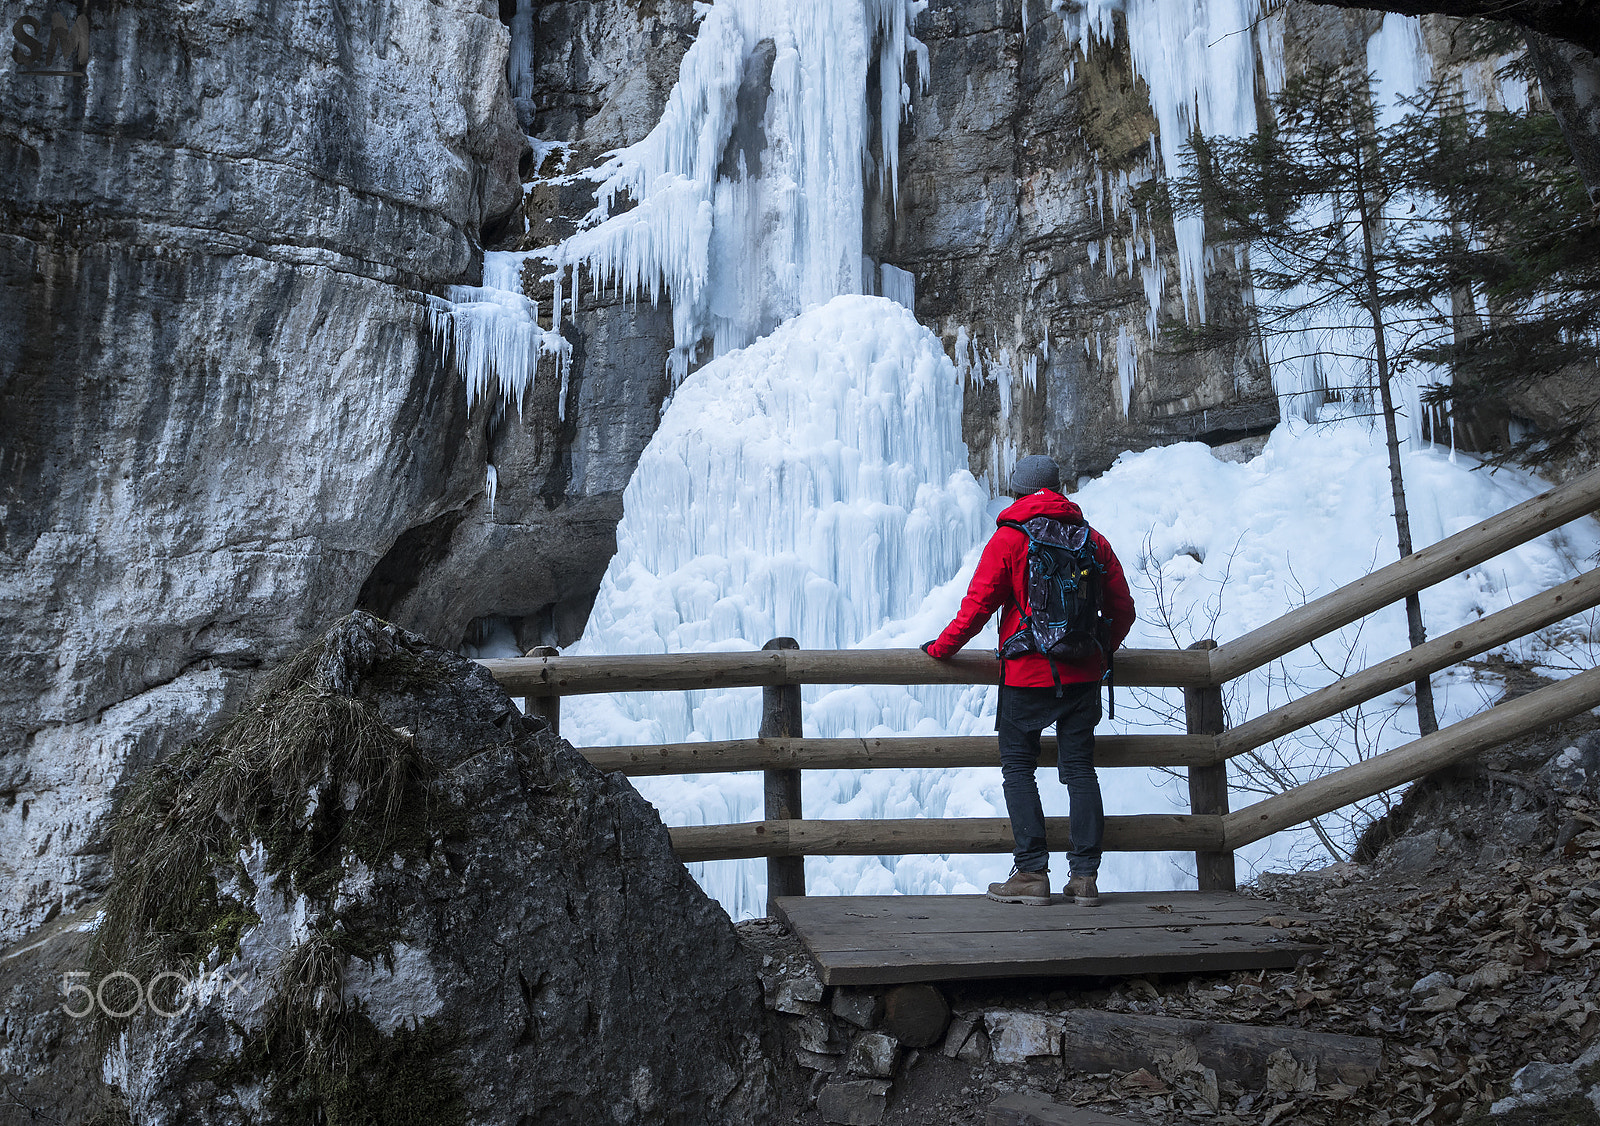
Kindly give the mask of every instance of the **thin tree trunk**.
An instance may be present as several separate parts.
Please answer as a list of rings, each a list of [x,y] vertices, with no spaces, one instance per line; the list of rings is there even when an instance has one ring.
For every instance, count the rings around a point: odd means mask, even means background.
[[[1361,156],[1358,152],[1356,197],[1362,229],[1367,306],[1374,332],[1376,371],[1385,427],[1399,554],[1402,559],[1414,553],[1402,475],[1396,417],[1390,383],[1391,375],[1375,258],[1373,229],[1376,219],[1372,212],[1360,168]],[[1420,735],[1428,735],[1439,729],[1430,679],[1425,674],[1415,682],[1415,699]],[[1418,595],[1412,593],[1405,600],[1410,645],[1414,648],[1427,641]]]

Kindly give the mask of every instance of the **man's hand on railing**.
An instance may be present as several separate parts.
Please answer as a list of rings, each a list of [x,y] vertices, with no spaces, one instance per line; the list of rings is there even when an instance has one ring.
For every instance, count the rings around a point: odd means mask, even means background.
[[[931,646],[935,643],[935,639],[923,643],[920,647],[921,650],[931,656],[935,656],[931,652]],[[942,658],[935,657],[935,659],[940,659]]]

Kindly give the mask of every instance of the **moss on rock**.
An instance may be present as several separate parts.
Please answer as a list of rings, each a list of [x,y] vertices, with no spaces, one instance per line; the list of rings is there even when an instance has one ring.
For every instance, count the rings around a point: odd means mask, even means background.
[[[388,1036],[343,999],[342,978],[350,958],[382,962],[401,935],[393,923],[355,903],[338,903],[339,889],[359,863],[373,869],[395,856],[424,856],[462,817],[434,783],[438,770],[417,749],[412,732],[384,721],[376,700],[376,687],[418,689],[447,682],[460,671],[398,646],[386,649],[355,675],[345,654],[330,651],[331,634],[268,675],[240,712],[210,738],[188,746],[141,778],[117,809],[111,830],[113,877],[90,958],[96,977],[122,972],[141,982],[164,976],[176,991],[175,964],[194,970],[227,963],[238,954],[246,934],[263,922],[257,908],[262,892],[310,904],[311,936],[286,955],[279,968],[265,1026],[233,1030],[243,1049],[208,1071],[207,1080],[227,1086],[259,1082],[288,1117],[345,1124],[465,1121],[461,1094],[439,1056],[449,1038],[439,1029],[398,1029]],[[384,624],[362,614],[369,630],[382,631]],[[120,1021],[100,1014],[104,1034]]]

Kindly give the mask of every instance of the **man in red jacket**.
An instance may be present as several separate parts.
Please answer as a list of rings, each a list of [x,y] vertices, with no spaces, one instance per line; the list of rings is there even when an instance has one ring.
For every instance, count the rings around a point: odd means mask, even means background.
[[[1104,821],[1102,799],[1093,761],[1094,729],[1101,716],[1099,687],[1111,653],[1122,643],[1135,619],[1134,606],[1122,568],[1107,540],[1090,530],[1095,560],[1103,567],[1103,651],[1080,661],[1053,660],[1034,652],[1003,661],[997,720],[1004,791],[1014,839],[1014,869],[1007,881],[989,885],[988,897],[1002,902],[1044,905],[1049,903],[1048,853],[1042,808],[1035,778],[1042,730],[1053,724],[1057,729],[1059,778],[1068,788],[1070,803],[1070,878],[1063,893],[1083,907],[1099,904],[1097,881]],[[936,640],[924,644],[924,650],[937,659],[949,659],[982,628],[996,610],[1003,610],[999,633],[1003,641],[1018,630],[1027,607],[1027,534],[1001,525],[986,546],[958,613]],[[1019,461],[1010,479],[1010,492],[1019,498],[999,515],[997,523],[1022,523],[1039,516],[1049,516],[1065,524],[1086,524],[1080,508],[1060,492],[1059,468],[1051,458],[1034,454]]]

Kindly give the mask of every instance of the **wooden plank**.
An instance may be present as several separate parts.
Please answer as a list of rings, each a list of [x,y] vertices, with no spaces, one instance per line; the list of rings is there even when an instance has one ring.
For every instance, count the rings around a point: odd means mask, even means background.
[[[799,685],[764,686],[762,714],[758,735],[763,739],[794,739],[802,736],[803,724],[801,689]],[[768,820],[795,820],[803,817],[801,770],[792,768],[769,769],[763,771],[764,816]],[[767,861],[768,914],[772,914],[771,901],[780,896],[805,896],[804,858],[800,856],[768,856]],[[769,640],[763,650],[788,651],[799,649],[795,638],[781,637]]]
[[[1263,916],[1287,914],[1280,904],[1216,892],[1112,893],[1101,908],[1079,908],[1066,903],[1044,907],[999,904],[980,896],[924,896],[779,898],[772,906],[811,952],[828,984],[870,984],[1030,976],[1090,976],[1286,967],[1319,948],[1295,937],[1295,932],[1257,924]],[[1142,913],[1153,925],[1131,925]],[[1151,906],[1170,906],[1171,912],[1150,911]]]
[[[984,926],[962,925],[962,921],[952,919],[903,922],[898,926],[852,926],[838,922],[808,922],[804,928],[807,939],[832,950],[875,950],[903,946],[907,933],[923,936],[996,940],[1000,936],[1049,935],[1064,941],[1074,935],[1097,935],[1112,932],[1142,933],[1146,932],[1187,933],[1203,936],[1232,927],[1255,928],[1262,920],[1261,913],[1219,913],[1203,921],[1181,918],[1104,918],[1098,921],[1081,917],[1090,909],[1076,908],[1062,897],[1054,897],[1050,908],[1032,908],[1028,914],[1015,916],[1013,923]],[[1297,938],[1293,928],[1279,935],[1289,941]]]
[[[893,935],[935,933],[1078,931],[1254,924],[1268,916],[1286,914],[1280,905],[1219,892],[1105,893],[1099,908],[1076,908],[1057,895],[1049,909],[998,903],[978,895],[863,897],[815,897],[787,902],[785,910],[794,927],[810,936],[847,938],[864,935]]]
[[[789,904],[791,910],[803,912],[806,920],[833,917],[898,919],[927,919],[932,912],[939,917],[1014,918],[1017,905],[995,902],[982,895],[937,894],[933,895],[851,896],[816,897]],[[1184,890],[1112,892],[1106,894],[1101,908],[1061,912],[1023,912],[1027,915],[1046,914],[1088,919],[1125,915],[1144,918],[1198,917],[1215,913],[1238,912],[1260,917],[1293,914],[1276,901],[1257,899],[1231,892]]]
[[[1547,591],[1429,641],[1420,646],[1228,730],[1218,739],[1219,753],[1229,757],[1255,749],[1285,735],[1418,679],[1600,604],[1600,567]]]
[[[1600,472],[1599,468],[1395,562],[1221,646],[1210,654],[1213,683],[1224,683],[1427,586],[1457,574],[1600,507]]]
[[[510,694],[530,697],[644,691],[668,691],[798,684],[998,684],[999,662],[990,654],[962,654],[941,662],[916,649],[824,651],[780,650],[756,652],[598,655],[488,659],[478,661]],[[1118,684],[1137,686],[1180,686],[1210,682],[1211,668],[1205,654],[1162,650],[1121,650],[1116,659]]]
[[[646,654],[490,659],[478,661],[510,694],[534,697],[650,690],[663,691],[774,685],[785,682],[783,654],[775,651],[737,653]]]
[[[727,825],[672,827],[669,832],[675,852],[685,862],[772,856],[1002,853],[1014,850],[1008,818],[929,819],[762,821]],[[1115,851],[1192,851],[1222,847],[1222,817],[1175,814],[1148,814],[1106,817],[1104,848]],[[1069,834],[1069,818],[1046,818],[1048,839],[1065,842]]]
[[[1484,711],[1439,731],[1304,784],[1224,816],[1226,846],[1236,848],[1405,783],[1498,744],[1548,726],[1600,705],[1600,669],[1591,669]]]
[[[756,739],[656,745],[586,748],[581,751],[594,766],[606,772],[619,770],[630,776],[711,773],[776,769],[879,769],[972,767],[999,767],[998,742],[994,736],[904,737],[865,739]],[[1094,758],[1098,768],[1206,765],[1218,760],[1215,736],[1167,735],[1097,735]],[[1054,735],[1041,738],[1040,767],[1054,767],[1057,749]]]
[[[560,696],[555,696],[530,698],[528,702],[528,710],[533,714],[545,720],[552,734],[560,736]],[[552,646],[540,646],[535,648],[527,655],[540,658],[559,656],[559,649]]]
[[[999,663],[991,653],[961,653],[948,661],[938,661],[915,649],[895,650],[801,650],[787,655],[789,674],[795,683],[863,684],[998,683]],[[1207,655],[1179,650],[1122,649],[1116,653],[1116,683],[1133,686],[1180,686],[1210,682],[1210,663]]]
[[[816,955],[863,962],[882,956],[900,958],[912,955],[925,961],[952,965],[1038,956],[1042,951],[1054,957],[1085,955],[1131,957],[1163,955],[1177,951],[1211,951],[1258,945],[1306,945],[1280,931],[1245,923],[1219,923],[1200,928],[1125,928],[1071,931],[917,932],[897,936],[865,935],[855,938],[805,939]],[[1057,910],[1072,909],[1066,904]]]
[[[911,947],[869,951],[810,950],[826,985],[854,985],[1024,977],[1099,976],[1132,976],[1161,973],[1226,973],[1240,970],[1293,967],[1304,955],[1320,952],[1321,947],[1293,942],[1262,943],[1254,941],[1256,928],[1239,928],[1239,933],[1206,939],[1177,934],[1171,942],[1132,942],[1126,930],[1094,935],[1099,941],[1057,945],[997,939],[986,948],[960,949]]]
[[[1220,1080],[1230,1080],[1258,1088],[1266,1081],[1270,1056],[1284,1050],[1303,1065],[1314,1069],[1320,1083],[1362,1086],[1374,1080],[1381,1062],[1383,1044],[1375,1038],[1278,1026],[1263,1026],[1081,1009],[1058,1014],[1051,1019],[1060,1021],[1064,1060],[1079,1072],[1131,1071],[1144,1067],[1155,1071],[1157,1059],[1193,1045],[1202,1065],[1213,1068]]]
[[[1230,811],[1226,761],[1191,765],[1187,771],[1191,813],[1219,816]],[[1226,724],[1225,708],[1221,688],[1216,686],[1184,688],[1187,733],[1191,736],[1204,735],[1215,737],[1224,731]],[[1195,853],[1198,886],[1202,890],[1234,890],[1236,886],[1234,853],[1224,850],[1202,850]],[[1205,639],[1189,647],[1209,653],[1217,648],[1215,640]]]

